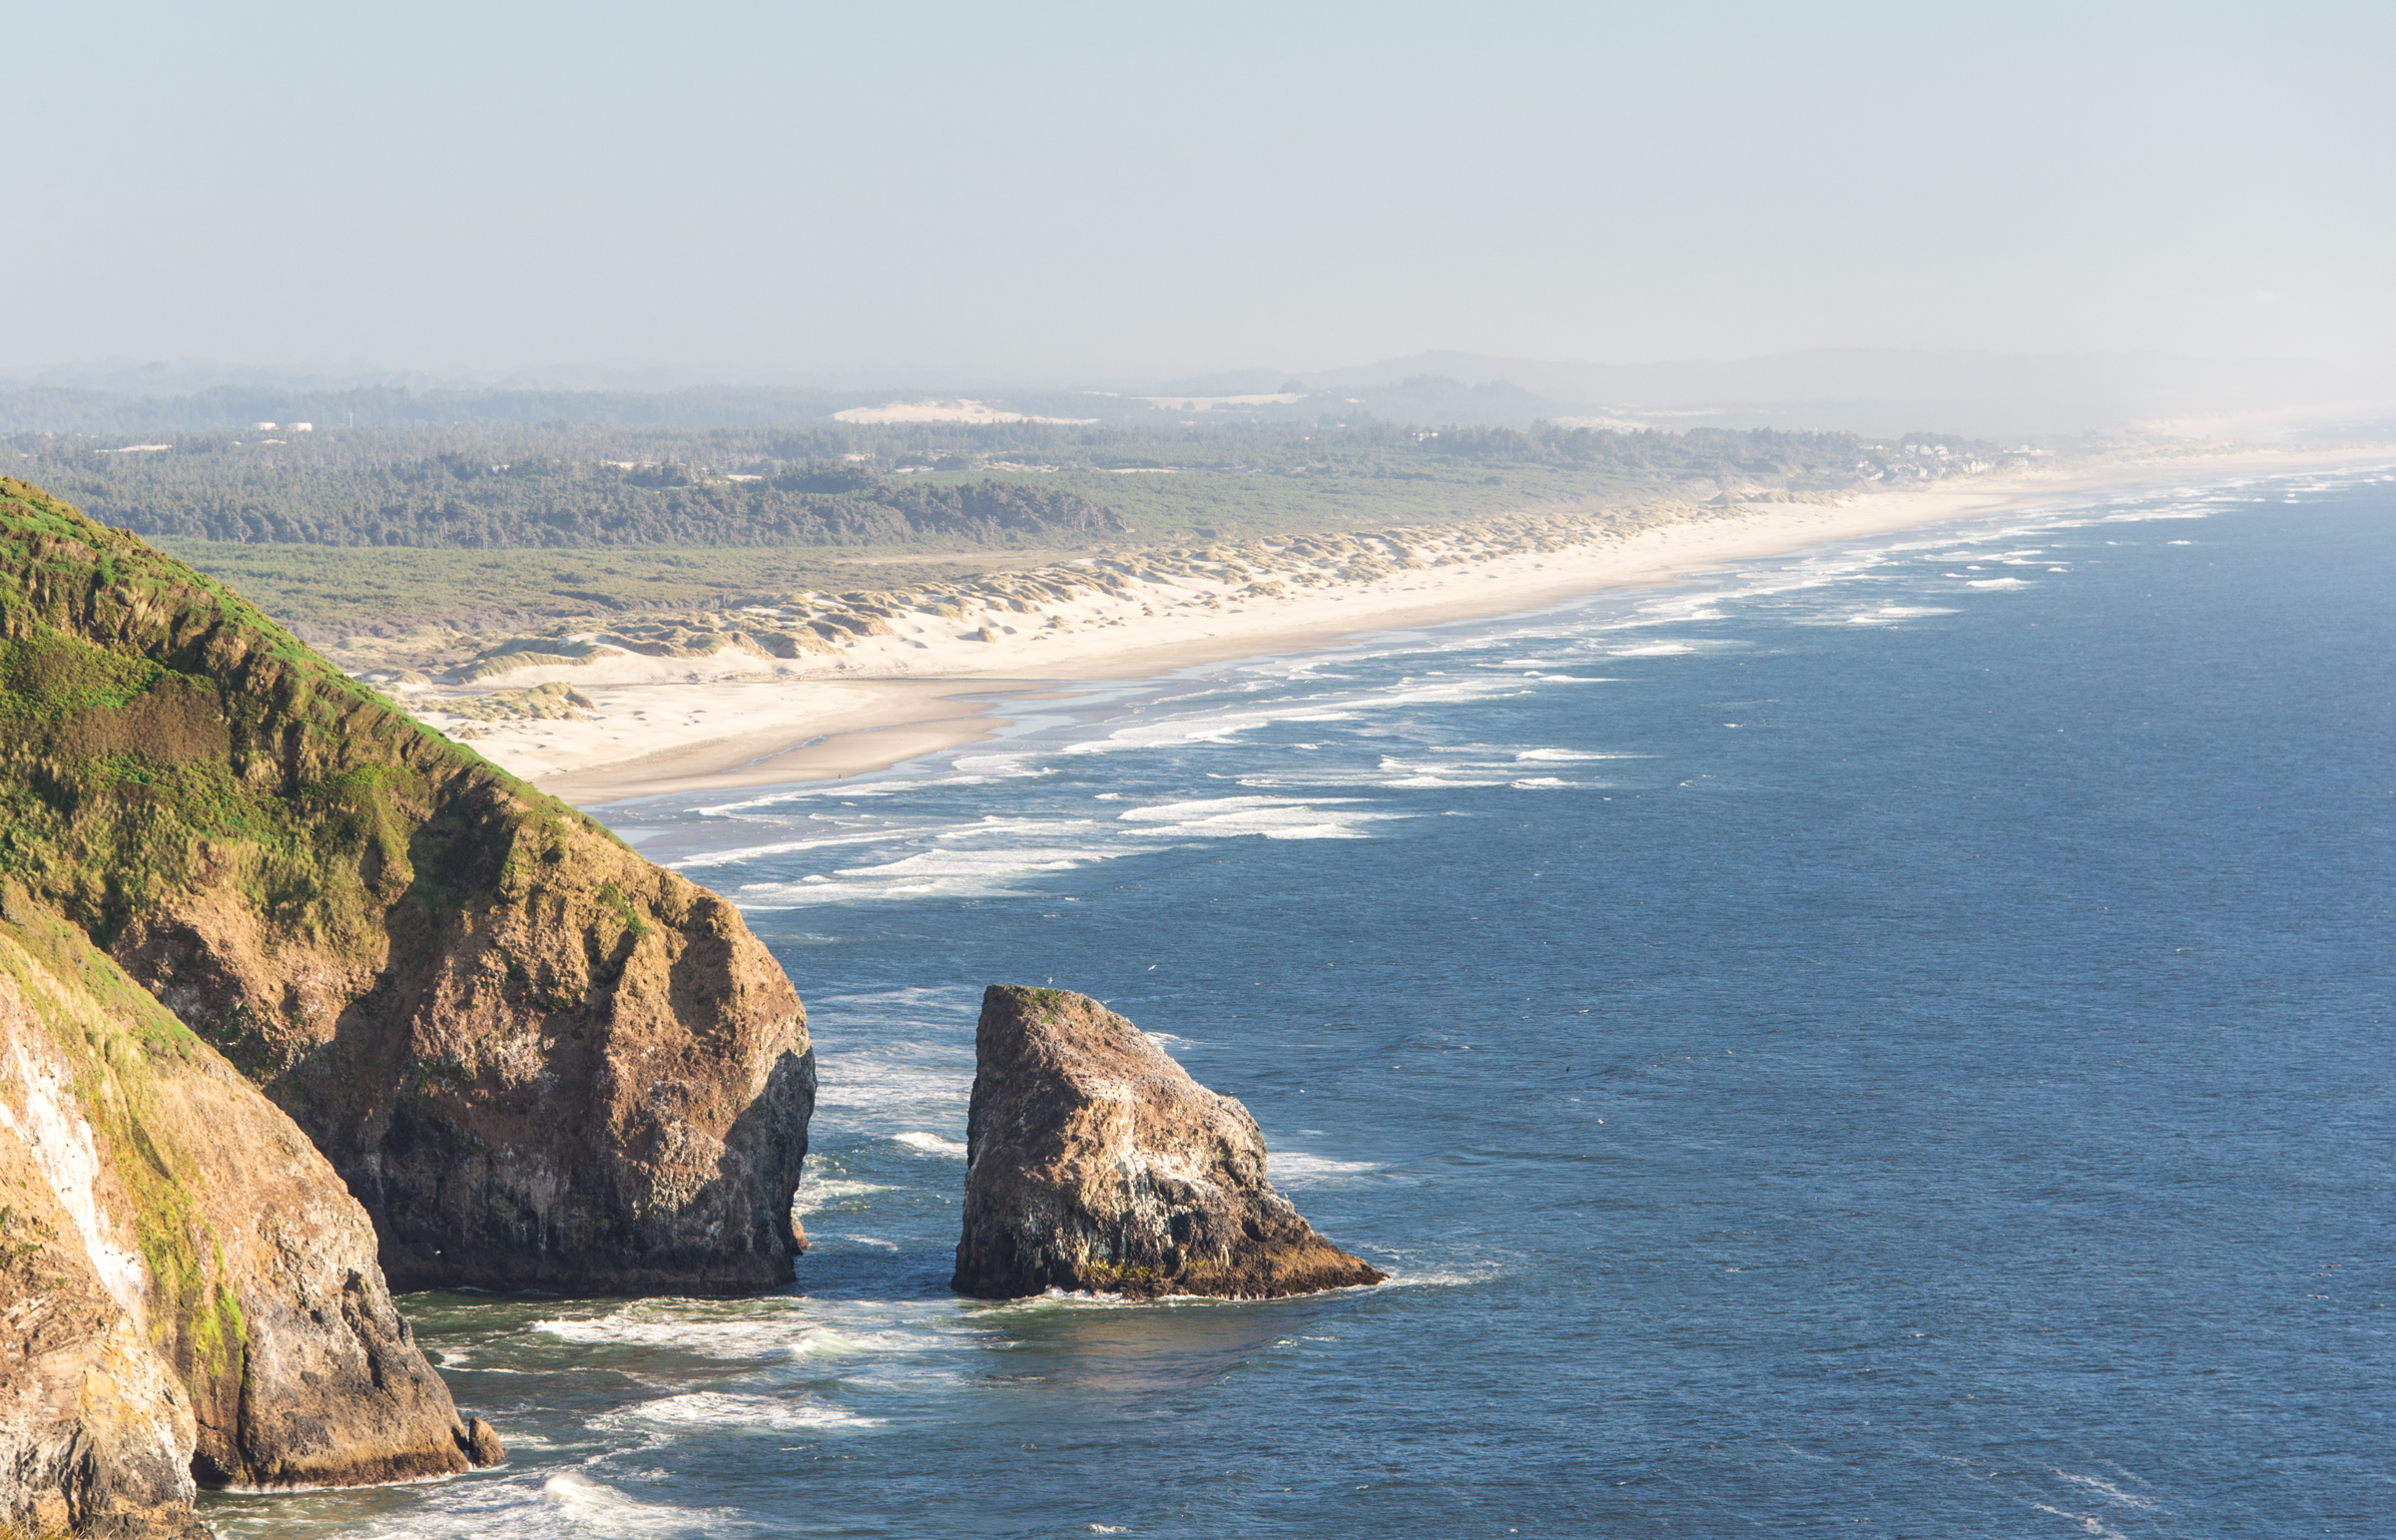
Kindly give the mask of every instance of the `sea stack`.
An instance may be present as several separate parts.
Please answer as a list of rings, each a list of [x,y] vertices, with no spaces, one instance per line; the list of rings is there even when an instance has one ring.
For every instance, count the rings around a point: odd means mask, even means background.
[[[1207,1091],[1133,1024],[1083,995],[1052,989],[997,985],[987,988],[977,1030],[977,1070],[969,1110],[966,1197],[953,1288],[993,1299],[1037,1294],[1053,1288],[1145,1297],[1180,1294],[1263,1299],[1383,1281],[1387,1275],[1325,1241],[1268,1182],[1266,1148],[1257,1124],[1238,1101]]]

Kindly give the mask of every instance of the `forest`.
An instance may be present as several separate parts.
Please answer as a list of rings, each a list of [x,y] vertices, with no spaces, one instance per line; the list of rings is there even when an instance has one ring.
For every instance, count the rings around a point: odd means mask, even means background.
[[[1509,508],[1617,501],[1692,483],[1829,491],[1897,465],[1921,476],[1986,464],[1987,445],[1870,445],[1849,434],[1754,431],[1620,432],[1582,428],[1422,427],[1326,419],[1314,424],[1160,429],[1035,423],[666,427],[573,423],[256,430],[160,435],[22,433],[0,438],[0,462],[117,527],[183,541],[416,548],[837,547],[931,545],[950,548],[1077,544],[1137,532],[1148,538],[1472,516]]]

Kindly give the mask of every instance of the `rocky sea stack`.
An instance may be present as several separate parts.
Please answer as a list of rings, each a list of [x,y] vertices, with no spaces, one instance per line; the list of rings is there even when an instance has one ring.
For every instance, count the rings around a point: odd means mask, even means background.
[[[0,478],[0,874],[78,929],[298,1122],[371,1215],[390,1285],[716,1294],[787,1285],[801,1240],[790,1217],[814,1098],[813,1058],[798,994],[731,904],[642,858],[592,820],[396,711],[213,580],[19,481]]]
[[[1258,1126],[1238,1101],[1207,1091],[1134,1025],[1085,996],[1052,989],[991,985],[977,1027],[977,1071],[970,1102],[965,1206],[953,1287],[982,1297],[1017,1297],[1056,1288],[1145,1297],[1178,1294],[1265,1298],[1382,1282],[1386,1275],[1321,1238],[1267,1180],[1267,1152]]]

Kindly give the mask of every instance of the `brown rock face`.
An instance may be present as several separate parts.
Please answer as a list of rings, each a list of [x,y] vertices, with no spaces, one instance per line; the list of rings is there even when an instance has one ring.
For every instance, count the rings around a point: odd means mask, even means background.
[[[0,1523],[28,1531],[179,1537],[205,1534],[192,1515],[195,1481],[252,1486],[350,1485],[453,1473],[500,1454],[486,1424],[461,1424],[447,1390],[413,1343],[377,1269],[371,1223],[303,1133],[69,926],[13,890],[0,889]]]
[[[1260,1299],[1383,1281],[1386,1275],[1323,1240],[1270,1185],[1259,1127],[1237,1101],[1207,1091],[1128,1021],[1078,993],[994,985],[987,990],[977,1030],[977,1070],[969,1111],[966,1198],[953,1288],[983,1297],[1015,1297],[1057,1288],[1150,1297],[1181,1293]]]
[[[0,478],[0,868],[72,921],[300,1123],[367,1208],[392,1285],[718,1294],[787,1285],[802,1240],[791,1219],[814,1098],[813,1058],[798,994],[731,905],[633,852],[594,821],[414,723],[210,580],[18,481]]]
[[[566,824],[526,833],[503,802],[451,834],[454,849],[500,874],[490,899],[437,917],[401,903],[385,913],[389,932],[364,963],[263,925],[253,910],[220,890],[173,899],[126,925],[114,952],[185,1020],[235,1051],[249,1050],[264,1088],[308,1130],[377,1220],[386,1275],[399,1289],[460,1285],[619,1293],[726,1293],[787,1285],[803,1242],[791,1214],[815,1095],[814,1064],[801,1005],[786,976],[728,903],[596,833]]]

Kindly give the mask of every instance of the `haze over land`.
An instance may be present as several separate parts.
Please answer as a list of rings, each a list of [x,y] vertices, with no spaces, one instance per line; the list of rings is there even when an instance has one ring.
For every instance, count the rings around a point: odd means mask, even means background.
[[[2390,397],[2391,104],[2372,76],[2396,35],[2382,7],[2034,7],[1931,17],[1899,6],[1602,8],[1527,5],[1465,26],[1431,7],[1212,8],[1204,18],[1064,7],[1003,15],[937,8],[900,19],[821,8],[721,7],[672,27],[633,13],[253,11],[234,21],[148,6],[110,20],[58,10],[19,23],[18,193],[43,230],[0,257],[14,308],[0,382],[173,393],[236,383],[656,391],[761,385],[876,406],[911,392],[1073,417],[1105,413],[1031,398],[1110,389],[1124,397],[1344,390],[1393,420],[1521,422],[1536,414],[1895,432],[2063,433],[2150,420],[2240,427],[2365,420]]]

